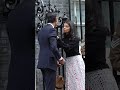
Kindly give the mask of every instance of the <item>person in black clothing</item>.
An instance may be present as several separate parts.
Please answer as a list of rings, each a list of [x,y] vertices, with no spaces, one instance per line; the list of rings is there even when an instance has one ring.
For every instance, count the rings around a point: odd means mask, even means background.
[[[64,38],[62,38],[62,41],[58,36],[58,47],[59,47],[63,48],[66,54],[66,89],[64,90],[85,90],[85,67],[84,62],[81,55],[80,56],[79,49],[79,43],[80,39],[77,37],[73,35],[74,25],[71,21],[67,20],[64,24]]]
[[[112,70],[110,70],[106,62],[106,56],[105,51],[106,53],[105,43],[107,32],[105,28],[99,27],[94,28],[91,32],[87,32],[86,35],[86,43],[85,50],[86,48],[85,53],[85,58],[86,74],[86,79],[85,77],[86,83],[86,90],[90,89],[91,90],[118,90],[118,87],[112,72]]]

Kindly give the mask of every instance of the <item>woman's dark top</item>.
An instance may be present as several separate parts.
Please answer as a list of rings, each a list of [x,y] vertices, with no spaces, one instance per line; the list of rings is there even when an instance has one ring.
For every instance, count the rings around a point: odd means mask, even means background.
[[[72,57],[70,56],[80,55],[79,50],[79,43],[80,39],[77,37],[71,36],[73,37],[68,36],[64,38],[61,40],[62,39],[58,39],[58,48],[63,48],[66,54],[66,57]]]
[[[108,68],[108,66],[106,62],[106,56],[105,52],[106,54],[105,42],[107,33],[104,28],[100,28],[100,27],[95,29],[91,32],[86,32],[85,39],[85,62],[86,72],[87,72],[103,69]]]

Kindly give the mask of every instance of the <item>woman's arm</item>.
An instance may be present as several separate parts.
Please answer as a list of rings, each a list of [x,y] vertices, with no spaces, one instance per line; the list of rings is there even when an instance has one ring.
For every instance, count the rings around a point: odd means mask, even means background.
[[[66,43],[64,43],[64,41],[60,39],[58,39],[58,47],[60,47],[64,49],[69,49],[69,50],[77,46],[78,45],[79,45],[80,38],[79,40],[79,38],[75,38],[77,39],[70,41],[72,42]]]

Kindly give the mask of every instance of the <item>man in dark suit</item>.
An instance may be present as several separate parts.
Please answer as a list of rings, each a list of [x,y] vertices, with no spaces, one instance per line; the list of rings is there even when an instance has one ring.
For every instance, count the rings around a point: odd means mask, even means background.
[[[65,61],[64,60],[61,56],[58,50],[57,45],[57,39],[56,41],[57,36],[55,28],[57,26],[57,22],[58,22],[56,14],[52,13],[48,13],[47,16],[48,24],[38,32],[38,39],[40,47],[40,51],[39,56],[38,66],[36,66],[40,69],[41,69],[43,75],[43,79],[45,83],[45,86],[46,90],[55,90],[56,73],[57,67],[57,63],[60,62],[58,63],[63,65]]]

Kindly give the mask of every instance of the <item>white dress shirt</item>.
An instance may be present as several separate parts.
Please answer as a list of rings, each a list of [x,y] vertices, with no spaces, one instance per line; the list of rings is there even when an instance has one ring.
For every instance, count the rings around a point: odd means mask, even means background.
[[[54,25],[51,23],[47,23],[50,24],[54,29]]]

